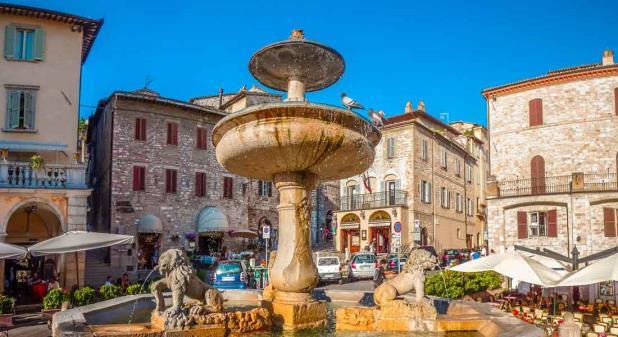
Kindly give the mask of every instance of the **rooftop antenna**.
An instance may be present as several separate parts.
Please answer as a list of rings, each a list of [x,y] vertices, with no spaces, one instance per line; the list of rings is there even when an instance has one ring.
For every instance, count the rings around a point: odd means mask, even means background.
[[[144,88],[148,88],[148,87],[153,81],[153,80],[150,76],[146,75],[145,78],[144,84]]]
[[[440,113],[440,119],[445,121],[447,125],[448,123],[449,125],[449,113]]]

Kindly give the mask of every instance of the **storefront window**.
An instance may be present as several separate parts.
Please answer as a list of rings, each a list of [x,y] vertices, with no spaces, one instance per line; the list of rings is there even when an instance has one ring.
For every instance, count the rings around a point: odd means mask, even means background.
[[[156,233],[140,233],[138,237],[138,243],[139,247],[138,254],[138,270],[150,270],[157,265],[160,252],[160,234]]]

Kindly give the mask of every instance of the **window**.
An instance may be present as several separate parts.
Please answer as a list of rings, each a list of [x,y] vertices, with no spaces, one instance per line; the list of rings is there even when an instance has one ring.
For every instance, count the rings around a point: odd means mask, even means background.
[[[36,98],[36,90],[17,88],[10,88],[7,92],[7,123],[6,128],[10,130],[34,130]]]
[[[461,229],[458,228],[456,232],[457,234],[457,238],[459,239],[463,238],[461,236]]]
[[[472,178],[473,172],[472,165],[468,164],[466,164],[466,180],[468,183],[472,183]]]
[[[616,209],[610,208],[603,208],[604,224],[604,233],[605,237],[616,237],[617,235],[616,224],[617,224],[616,217],[617,214]]]
[[[258,192],[259,196],[264,197],[272,197],[272,193],[271,186],[272,188],[272,183],[268,181],[260,181],[262,180],[258,181]]]
[[[178,124],[173,122],[168,122],[167,125],[167,144],[170,145],[178,145]]]
[[[423,139],[421,143],[421,159],[424,160],[428,160],[428,143],[426,139]]]
[[[207,149],[207,131],[205,128],[201,127],[197,127],[196,142],[197,142],[196,147],[199,149]]]
[[[43,30],[39,27],[8,25],[5,29],[5,41],[4,50],[6,59],[11,60],[41,61],[44,57],[44,45],[45,35]]]
[[[173,194],[177,193],[177,170],[173,169],[167,169],[165,170],[166,174],[166,178],[165,183],[166,193],[170,193]]]
[[[446,149],[444,148],[442,148],[441,153],[441,167],[446,170],[448,169],[448,154]]]
[[[422,202],[425,203],[431,203],[431,183],[428,182],[424,180],[420,182],[420,197]]]
[[[387,158],[389,158],[390,159],[395,157],[395,138],[391,137],[389,138],[387,138],[387,143],[386,141],[387,147]]]
[[[614,91],[614,98],[615,110],[615,114],[618,115],[618,88],[615,88]]]
[[[133,166],[133,191],[144,191],[145,189],[145,167],[141,166]]]
[[[518,239],[524,239],[530,237],[557,237],[558,228],[557,221],[557,210],[542,211],[537,211],[527,212],[523,211],[517,212],[517,221]]]
[[[441,206],[444,208],[450,208],[450,191],[445,187],[441,187],[441,194],[440,192],[441,198]]]
[[[541,125],[543,124],[543,108],[542,99],[538,98],[530,101],[529,102],[529,127]]]
[[[231,177],[224,177],[223,196],[225,198],[233,198],[233,178]]]
[[[456,171],[455,173],[457,176],[461,176],[461,163],[460,159],[456,159]]]
[[[206,194],[206,185],[207,187],[206,173],[202,172],[196,172],[195,179],[195,193],[196,197],[204,197]]]
[[[472,216],[473,214],[473,204],[471,199],[469,198],[466,199],[467,205],[467,214],[468,216]]]
[[[547,236],[546,219],[546,212],[529,212],[529,224],[528,228],[530,237],[539,236]]]
[[[146,119],[142,118],[136,118],[135,123],[135,140],[144,141],[146,140]]]
[[[462,196],[460,193],[456,193],[456,211],[459,212],[463,212],[463,203]]]

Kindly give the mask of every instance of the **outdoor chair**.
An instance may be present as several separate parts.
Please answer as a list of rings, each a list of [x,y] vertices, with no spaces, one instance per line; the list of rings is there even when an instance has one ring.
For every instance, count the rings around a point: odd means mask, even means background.
[[[593,325],[593,331],[599,333],[603,333],[607,331],[607,327],[605,325],[596,323],[594,324]]]
[[[583,313],[574,313],[573,315],[575,319],[578,319],[579,321],[583,321],[583,317],[584,317]]]
[[[613,315],[612,317],[614,324],[617,324],[618,322],[618,315]]]
[[[610,326],[613,324],[613,320],[612,317],[606,316],[605,317],[601,317],[601,322],[606,323]]]
[[[589,332],[584,336],[589,337],[597,337],[599,336],[598,333],[594,332]]]
[[[540,309],[534,309],[534,317],[537,318],[537,319],[542,317],[542,310]]]
[[[526,306],[522,306],[522,312],[528,314],[531,312],[531,308]]]
[[[614,334],[618,334],[618,327],[610,327],[610,333]]]

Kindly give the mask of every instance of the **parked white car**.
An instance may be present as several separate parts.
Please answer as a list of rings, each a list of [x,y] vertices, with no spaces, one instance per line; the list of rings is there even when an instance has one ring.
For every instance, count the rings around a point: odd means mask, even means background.
[[[319,276],[320,282],[342,282],[342,277],[339,258],[336,256],[323,256],[318,257],[316,262]]]

